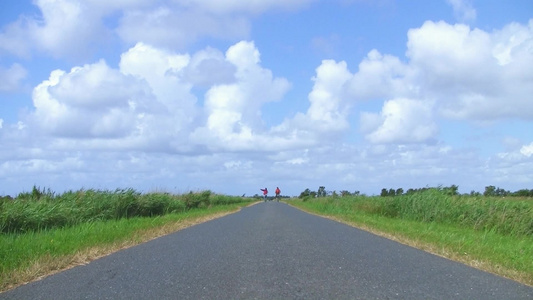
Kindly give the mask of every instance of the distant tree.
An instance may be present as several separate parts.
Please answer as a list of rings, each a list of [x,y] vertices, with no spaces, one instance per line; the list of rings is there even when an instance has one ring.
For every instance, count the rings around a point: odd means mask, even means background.
[[[501,197],[502,197],[506,196],[510,194],[510,192],[505,190],[501,188],[497,188],[495,191],[495,195]]]
[[[352,195],[349,191],[345,190],[341,190],[343,191],[340,191],[341,196],[343,197]]]
[[[388,196],[388,190],[385,188],[384,187],[381,191],[381,192],[380,196],[384,197]]]
[[[360,191],[356,191],[358,190],[354,191],[353,195],[355,196],[359,196],[360,195]]]
[[[485,196],[495,196],[496,187],[491,185],[492,186],[487,186],[486,185],[485,190],[483,194]]]
[[[481,193],[473,190],[470,192],[470,196],[481,196]]]
[[[404,192],[402,188],[398,188],[396,191],[396,195],[399,196],[397,195],[402,195]]]
[[[392,188],[390,188],[388,192],[388,195],[391,196],[395,196],[395,190]]]
[[[458,195],[458,186],[456,185],[451,185],[449,188],[450,194],[453,195]]]
[[[299,198],[309,197],[311,194],[311,192],[309,188],[306,188],[299,196]]]
[[[533,189],[531,190],[526,189],[522,189],[512,193],[513,196],[522,197],[533,197]]]
[[[320,186],[317,192],[317,197],[326,197],[327,193],[324,186]]]
[[[439,187],[446,195],[450,195],[453,196],[458,195],[458,186],[456,185],[452,185],[449,187]]]

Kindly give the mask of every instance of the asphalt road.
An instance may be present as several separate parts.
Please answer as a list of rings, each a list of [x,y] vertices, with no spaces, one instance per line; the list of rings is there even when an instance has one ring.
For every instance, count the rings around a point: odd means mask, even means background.
[[[333,221],[302,212],[283,203],[267,202],[248,207],[237,213],[188,228],[65,271],[1,294],[0,299],[371,299],[533,299],[533,288],[457,263]]]

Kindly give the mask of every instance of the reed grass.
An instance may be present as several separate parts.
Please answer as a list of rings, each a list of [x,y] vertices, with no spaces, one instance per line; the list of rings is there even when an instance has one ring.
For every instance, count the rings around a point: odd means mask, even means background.
[[[222,205],[238,203],[252,200],[246,198],[214,194],[210,191],[205,191],[180,195],[175,195],[167,193],[151,193],[143,194],[132,189],[118,189],[114,191],[102,190],[89,190],[69,191],[61,194],[57,194],[51,191],[33,187],[32,192],[22,193],[14,199],[0,199],[0,233],[23,233],[71,226],[89,222],[109,220],[118,220],[123,218],[160,216],[171,213],[183,212],[195,208],[203,208],[213,205]]]

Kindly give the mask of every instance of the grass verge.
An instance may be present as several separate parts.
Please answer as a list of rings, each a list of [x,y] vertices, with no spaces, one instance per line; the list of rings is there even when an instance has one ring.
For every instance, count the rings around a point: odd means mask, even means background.
[[[529,236],[511,236],[502,234],[494,230],[476,230],[452,224],[445,224],[434,222],[425,222],[394,218],[352,209],[336,209],[328,206],[327,202],[315,201],[303,201],[295,200],[288,203],[305,211],[326,217],[373,233],[434,254],[529,285],[533,287],[533,238]]]
[[[194,209],[184,212],[154,217],[139,217],[115,220],[89,222],[70,227],[39,231],[22,234],[0,234],[0,287],[0,293],[22,284],[42,278],[77,265],[85,264],[95,259],[109,254],[179,230],[193,225],[217,218],[237,211],[242,207],[250,204],[249,202],[216,206],[205,209]]]

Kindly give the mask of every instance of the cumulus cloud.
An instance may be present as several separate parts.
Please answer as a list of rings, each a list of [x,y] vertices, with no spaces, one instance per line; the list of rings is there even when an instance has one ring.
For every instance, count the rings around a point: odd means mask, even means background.
[[[431,103],[403,98],[386,101],[380,114],[362,113],[361,118],[361,129],[366,133],[365,137],[372,143],[395,143],[404,144],[425,142],[435,137],[438,131],[432,112],[432,107]]]
[[[18,56],[29,57],[35,50],[49,54],[57,58],[71,57],[78,58],[85,57],[100,46],[109,41],[112,35],[112,31],[104,25],[103,18],[112,11],[108,9],[96,9],[91,1],[65,0],[52,1],[48,0],[33,1],[42,14],[36,16],[20,16],[18,20],[6,26],[0,33],[0,49]]]
[[[94,44],[101,44],[110,33],[101,20],[102,15],[96,14],[85,2],[62,0],[58,1],[40,0],[36,2],[42,12],[43,22],[35,22],[32,26],[31,33],[39,45],[57,57],[62,57],[66,55],[87,55],[87,51]]]
[[[361,112],[360,128],[370,142],[420,142],[432,140],[437,132],[436,118],[441,117],[476,122],[498,120],[517,117],[527,120],[533,119],[533,103],[530,98],[533,93],[533,56],[530,50],[533,44],[533,19],[526,26],[514,23],[506,26],[502,29],[490,33],[461,24],[452,25],[444,22],[425,22],[421,27],[409,30],[406,55],[408,59],[405,63],[398,58],[390,55],[384,55],[375,50],[370,51],[346,86],[348,95],[356,102],[372,100],[377,101],[390,100],[385,102],[381,113]]]
[[[260,141],[270,138],[270,134],[261,117],[261,107],[266,103],[280,100],[291,86],[286,79],[273,77],[271,71],[260,66],[260,54],[253,42],[244,41],[231,46],[225,54],[210,47],[192,54],[179,54],[145,44],[139,43],[122,54],[118,69],[111,68],[104,60],[73,68],[69,71],[56,70],[51,73],[49,79],[36,86],[33,93],[34,111],[28,115],[26,122],[34,129],[49,137],[55,138],[58,146],[110,149],[115,147],[134,150],[151,149],[162,151],[189,152],[202,147],[232,151],[266,149]],[[203,107],[198,105],[197,98],[190,90],[197,85],[208,87],[203,98]]]
[[[464,22],[468,22],[475,21],[476,17],[477,17],[477,13],[470,0],[447,0],[447,3],[452,6],[455,16],[459,21]]]
[[[409,97],[416,96],[419,89],[413,69],[407,64],[401,62],[399,58],[391,55],[384,55],[374,48],[367,55],[359,65],[359,70],[353,77],[348,84],[348,91],[350,95],[359,101],[368,100],[382,100],[383,98],[400,97]]]
[[[533,92],[532,78],[533,56],[529,50],[533,44],[533,20],[527,26],[511,24],[496,32],[488,33],[478,29],[471,29],[465,25],[452,25],[442,22],[426,22],[421,28],[410,30],[407,55],[410,59],[410,63],[419,73],[419,83],[425,89],[427,96],[438,99],[441,113],[445,116],[451,118],[474,120],[491,120],[514,117],[529,119],[533,118],[533,104],[530,100],[530,96]]]
[[[346,63],[325,60],[317,68],[313,87],[308,96],[309,106],[306,112],[301,112],[268,129],[262,120],[261,111],[263,104],[281,100],[291,86],[285,78],[276,78],[271,71],[261,66],[260,54],[253,42],[240,42],[230,47],[225,53],[213,48],[207,48],[191,54],[178,54],[140,42],[122,54],[118,71],[101,62],[74,68],[70,72],[56,71],[34,91],[36,118],[50,134],[106,138],[142,136],[156,127],[168,128],[166,138],[193,147],[204,147],[234,151],[268,149],[260,146],[262,140],[270,139],[283,149],[313,145],[323,139],[334,139],[350,129],[350,118],[360,101],[385,101],[380,112],[359,112],[360,131],[370,143],[427,143],[436,139],[438,134],[437,117],[479,121],[510,117],[532,118],[529,97],[533,93],[530,80],[533,59],[527,49],[532,42],[533,20],[527,26],[511,24],[499,31],[489,33],[463,25],[451,25],[444,22],[426,22],[421,27],[408,31],[407,61],[373,50],[362,60],[354,74],[349,71]],[[195,86],[204,88],[203,108],[197,105],[197,99],[192,90]],[[65,126],[74,121],[78,126]],[[88,116],[82,121],[81,115]]]
[[[298,113],[292,118],[288,118],[281,124],[272,128],[271,133],[275,136],[284,140],[284,142],[276,142],[281,145],[291,144],[298,147],[315,145],[327,140],[336,140],[340,135],[348,130],[350,126],[348,120],[352,103],[347,95],[346,88],[346,83],[352,78],[352,74],[348,71],[346,61],[336,62],[332,60],[324,60],[316,70],[316,75],[312,79],[314,83],[312,90],[308,95],[309,107],[305,113]]]
[[[192,56],[190,62],[183,71],[183,76],[185,80],[196,86],[203,87],[210,87],[214,85],[234,83],[236,79],[235,76],[236,66],[225,59],[224,53],[214,48],[207,48],[196,53]]]
[[[135,0],[131,1],[71,0],[38,0],[33,2],[40,11],[40,15],[30,16],[23,15],[16,21],[4,27],[0,33],[0,50],[19,56],[29,57],[35,50],[49,54],[57,58],[87,58],[100,48],[108,47],[109,42],[118,35],[126,45],[133,45],[141,41],[155,46],[176,49],[182,49],[201,38],[208,37],[222,39],[240,39],[247,38],[251,29],[250,16],[276,9],[296,9],[315,0],[282,1],[278,0],[252,1],[205,1],[201,0],[179,1],[159,1]],[[109,16],[120,16],[116,23],[108,23]]]
[[[191,135],[191,139],[196,143],[205,144],[212,148],[241,150],[259,149],[263,147],[261,140],[265,139],[265,129],[261,119],[261,106],[266,103],[280,100],[290,86],[287,80],[282,78],[274,78],[270,70],[260,67],[260,55],[253,42],[239,42],[228,49],[226,53],[226,60],[235,67],[235,83],[215,85],[208,90],[205,97],[205,109],[207,116],[205,125],[195,130]]]
[[[520,150],[520,153],[525,156],[530,157],[533,155],[533,143],[530,143],[532,144],[522,146]]]
[[[20,81],[26,77],[27,73],[26,69],[19,64],[15,63],[8,68],[4,68],[0,65],[0,91],[11,91],[15,90],[19,87]]]
[[[352,75],[348,70],[346,62],[341,62],[337,63],[331,60],[325,60],[316,70],[317,75],[313,78],[314,84],[313,88],[309,95],[310,106],[307,112],[307,117],[313,122],[318,125],[316,129],[323,131],[332,131],[345,129],[349,128],[346,119],[348,112],[348,103],[346,99],[344,84],[350,79]]]
[[[299,113],[276,128],[280,132],[296,132],[303,137],[307,130],[315,134],[308,134],[307,138],[316,137],[317,132],[338,132],[347,127],[351,110],[363,101],[385,101],[381,112],[360,112],[360,129],[368,141],[375,143],[427,143],[438,139],[438,118],[445,118],[476,122],[490,121],[516,117],[528,120],[533,118],[533,104],[530,97],[533,93],[533,56],[529,50],[533,42],[533,20],[526,26],[518,24],[509,24],[500,30],[489,33],[479,29],[472,29],[467,25],[428,21],[419,28],[409,30],[406,55],[407,61],[391,55],[383,54],[374,49],[359,64],[357,72],[351,74],[343,62],[324,61],[317,69],[313,90],[309,95],[310,105],[307,114]],[[335,84],[329,84],[328,77]]]
[[[197,98],[191,92],[192,84],[183,73],[191,63],[190,54],[178,54],[159,49],[142,43],[139,43],[122,54],[118,69],[111,68],[104,60],[71,69],[69,72],[58,70],[52,72],[49,79],[44,81],[34,89],[33,96],[35,111],[28,116],[28,123],[49,137],[57,138],[57,147],[68,147],[110,149],[150,150],[173,152],[189,152],[191,145],[188,140],[189,133],[200,120],[200,110],[196,105]]]
[[[32,119],[38,127],[53,136],[64,137],[91,138],[121,137],[128,135],[135,129],[134,125],[141,117],[142,113],[154,108],[147,103],[151,97],[149,88],[145,83],[131,76],[127,76],[111,68],[102,60],[96,63],[74,68],[69,72],[58,70],[52,72],[49,79],[41,83],[34,89],[33,98],[35,112]]]

